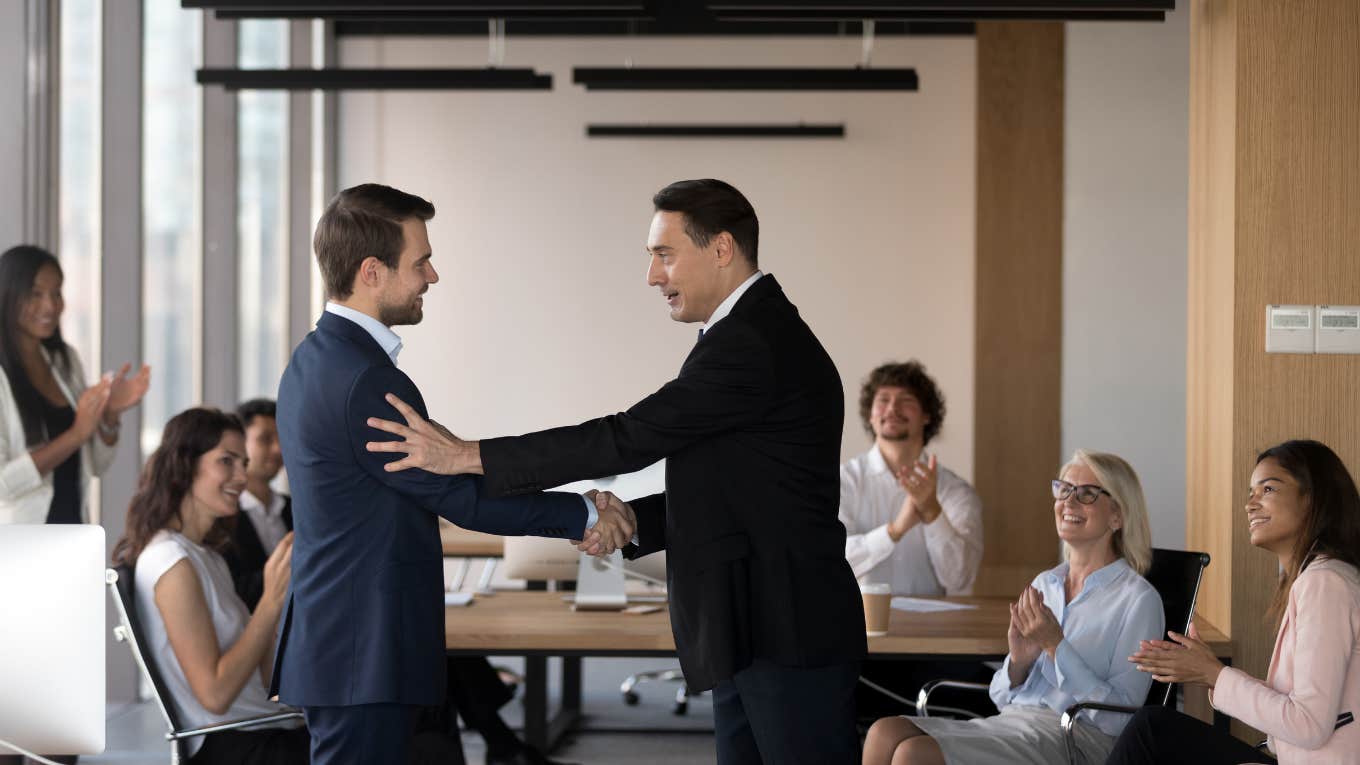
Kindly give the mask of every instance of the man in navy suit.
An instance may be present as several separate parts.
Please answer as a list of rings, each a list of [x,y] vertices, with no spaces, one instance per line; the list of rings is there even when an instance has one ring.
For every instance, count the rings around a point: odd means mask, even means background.
[[[620,546],[634,533],[630,515],[617,506],[565,493],[536,493],[509,499],[487,498],[480,477],[447,477],[420,471],[388,472],[385,458],[364,449],[373,432],[365,421],[376,412],[396,414],[383,397],[393,391],[426,417],[426,405],[412,381],[396,367],[402,341],[389,327],[420,322],[425,291],[437,281],[426,226],[435,209],[426,200],[385,186],[366,184],[342,191],[331,201],[316,228],[314,248],[330,301],[312,333],[296,348],[280,384],[277,422],[284,460],[289,467],[295,537],[290,592],[281,627],[271,690],[285,703],[302,707],[312,736],[312,764],[405,763],[409,738],[420,709],[445,700],[443,574],[437,515],[463,527],[498,534],[581,539],[588,528]]]

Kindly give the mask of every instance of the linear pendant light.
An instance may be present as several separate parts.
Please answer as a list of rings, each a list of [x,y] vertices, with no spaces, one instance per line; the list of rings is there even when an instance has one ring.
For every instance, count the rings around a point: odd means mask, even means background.
[[[352,69],[224,69],[204,68],[197,71],[197,82],[201,85],[220,85],[229,90],[546,90],[552,88],[552,75],[539,73],[529,68],[437,69],[400,69],[396,68]]]
[[[846,126],[839,124],[644,124],[587,124],[586,135],[592,138],[844,138]]]
[[[918,91],[919,80],[915,69],[848,68],[585,68],[574,68],[573,81],[589,90],[729,90]]]

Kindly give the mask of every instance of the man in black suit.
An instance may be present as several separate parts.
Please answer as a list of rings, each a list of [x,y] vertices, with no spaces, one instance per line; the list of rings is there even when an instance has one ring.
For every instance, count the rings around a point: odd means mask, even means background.
[[[859,761],[853,699],[859,664],[866,650],[863,613],[857,585],[844,555],[845,529],[838,520],[840,447],[845,399],[835,365],[772,276],[762,274],[757,267],[758,222],[751,204],[731,185],[712,179],[674,183],[657,193],[648,243],[648,285],[659,288],[674,320],[701,324],[700,337],[675,379],[621,414],[518,437],[466,443],[432,427],[408,406],[398,406],[408,423],[369,422],[406,440],[369,443],[369,450],[407,454],[387,469],[421,468],[443,474],[482,473],[490,493],[519,494],[572,481],[633,471],[666,457],[666,492],[633,502],[638,534],[625,552],[630,558],[666,549],[672,629],[687,683],[692,690],[713,689],[718,763],[850,763]],[[594,553],[612,552],[610,541],[588,533],[585,542]],[[618,502],[601,494],[596,503]]]
[[[271,483],[283,467],[276,423],[276,403],[269,399],[254,399],[240,404],[236,412],[244,425],[247,457],[247,485],[239,500],[240,512],[237,518],[233,544],[225,555],[238,594],[253,613],[262,593],[264,564],[274,548],[293,527],[291,500],[288,495],[273,491]]]

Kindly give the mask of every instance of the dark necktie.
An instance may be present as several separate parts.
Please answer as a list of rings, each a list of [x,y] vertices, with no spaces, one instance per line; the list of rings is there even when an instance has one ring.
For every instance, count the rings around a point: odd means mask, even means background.
[[[705,330],[701,328],[701,329],[698,330],[698,340],[696,340],[696,343],[703,338]]]

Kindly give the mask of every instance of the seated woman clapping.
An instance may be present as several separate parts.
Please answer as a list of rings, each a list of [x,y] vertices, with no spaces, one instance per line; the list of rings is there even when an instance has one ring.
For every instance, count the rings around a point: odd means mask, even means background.
[[[870,729],[863,756],[864,765],[1027,763],[1042,765],[1066,761],[1067,753],[1059,717],[1067,707],[1082,700],[1140,706],[1145,700],[1152,680],[1126,660],[1142,640],[1161,638],[1165,627],[1162,599],[1142,575],[1151,563],[1150,535],[1145,499],[1137,476],[1128,463],[1115,455],[1078,450],[1053,482],[1054,521],[1067,561],[1038,575],[1012,606],[1008,637],[1009,654],[991,682],[990,694],[1001,714],[976,720],[895,717],[879,719]],[[1107,712],[1082,712],[1075,728],[1075,743],[1084,762],[1102,763],[1130,715]]]
[[[154,657],[184,724],[194,727],[287,710],[269,699],[266,690],[272,668],[274,641],[290,577],[291,533],[279,544],[265,564],[263,597],[252,615],[237,595],[229,570],[218,550],[231,538],[222,522],[238,513],[238,497],[246,484],[244,430],[236,416],[202,408],[187,410],[168,421],[161,444],[148,461],[128,512],[126,532],[113,551],[115,562],[135,565],[136,604],[143,624],[144,649]],[[308,763],[309,737],[300,720],[288,720],[261,729],[224,731],[189,740],[190,763]]]
[[[1236,668],[1225,668],[1193,631],[1187,636],[1172,634],[1173,641],[1147,641],[1130,660],[1159,680],[1208,686],[1215,708],[1269,735],[1268,743],[1283,765],[1360,763],[1360,727],[1353,718],[1360,709],[1360,492],[1344,464],[1330,448],[1316,441],[1287,441],[1258,454],[1245,506],[1251,544],[1276,554],[1282,572],[1269,618],[1280,622],[1266,683]],[[1173,710],[1150,708],[1140,711],[1118,740],[1109,763],[1202,764],[1270,762],[1272,757],[1229,735]]]

